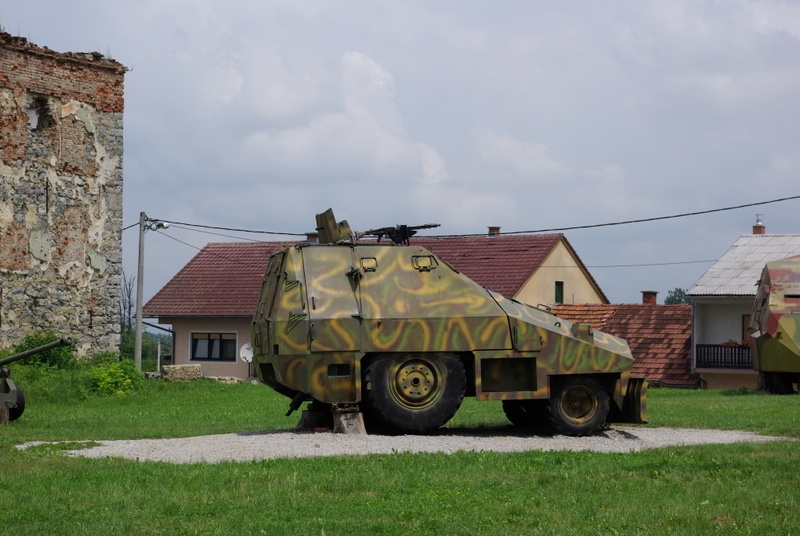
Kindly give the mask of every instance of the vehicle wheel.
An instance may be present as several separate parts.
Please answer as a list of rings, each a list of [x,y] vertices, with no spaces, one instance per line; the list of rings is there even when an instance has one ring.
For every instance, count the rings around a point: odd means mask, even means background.
[[[597,380],[589,378],[567,378],[561,380],[553,390],[549,404],[549,413],[550,421],[558,432],[573,436],[582,436],[591,434],[604,424],[607,418],[610,406],[608,393],[604,386]]]
[[[529,428],[537,428],[549,424],[547,406],[547,400],[503,400],[502,403],[504,413],[511,423],[518,427]]]
[[[778,372],[760,372],[758,381],[759,391],[765,391],[772,394],[782,395],[795,393],[793,385],[793,378],[791,374]]]
[[[21,389],[17,388],[17,393],[16,408],[9,408],[9,421],[13,421],[19,418],[23,414],[25,407],[25,400],[23,392]]]
[[[409,354],[381,356],[367,366],[365,377],[365,393],[370,413],[389,430],[404,433],[424,433],[437,428],[449,421],[461,405],[466,388],[466,374],[462,363],[456,356],[449,354]]]

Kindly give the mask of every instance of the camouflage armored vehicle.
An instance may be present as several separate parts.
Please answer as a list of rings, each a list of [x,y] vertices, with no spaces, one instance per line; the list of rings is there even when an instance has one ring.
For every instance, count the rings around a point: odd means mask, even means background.
[[[317,216],[318,244],[301,243],[271,255],[253,321],[251,337],[257,374],[262,382],[292,399],[288,414],[310,400],[309,412],[333,412],[339,431],[364,428],[358,421],[362,415],[367,425],[404,433],[424,433],[442,426],[457,412],[464,396],[501,401],[511,423],[521,426],[552,425],[559,432],[571,435],[589,435],[606,422],[645,422],[646,380],[630,377],[632,357],[626,341],[555,316],[545,308],[530,307],[483,288],[430,251],[407,243],[416,229],[403,226],[366,232],[371,235],[391,237],[394,244],[371,240],[357,240],[346,221],[336,222],[331,210]]]
[[[763,270],[754,302],[749,329],[750,337],[750,347],[754,370],[759,371],[759,389],[777,394],[787,394],[795,392],[795,386],[800,378],[800,255],[781,260],[767,263]]]

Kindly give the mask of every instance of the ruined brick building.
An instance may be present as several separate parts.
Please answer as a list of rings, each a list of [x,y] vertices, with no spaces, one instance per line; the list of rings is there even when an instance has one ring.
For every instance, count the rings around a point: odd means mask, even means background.
[[[120,334],[119,302],[122,276],[121,229],[122,225],[123,85],[126,67],[97,53],[59,53],[30,43],[27,39],[0,32],[0,347],[7,348],[33,332],[48,331],[75,338],[78,356],[118,350]]]

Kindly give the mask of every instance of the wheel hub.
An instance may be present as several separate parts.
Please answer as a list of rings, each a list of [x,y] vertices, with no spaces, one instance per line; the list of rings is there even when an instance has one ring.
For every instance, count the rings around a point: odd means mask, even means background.
[[[584,422],[590,419],[597,410],[598,403],[592,391],[578,387],[575,387],[564,392],[562,396],[561,410],[565,417],[572,421],[577,423]]]
[[[440,374],[433,364],[419,359],[413,359],[402,363],[398,366],[394,375],[393,388],[398,397],[405,405],[418,408],[426,406],[436,399],[439,395],[437,387],[439,383]]]

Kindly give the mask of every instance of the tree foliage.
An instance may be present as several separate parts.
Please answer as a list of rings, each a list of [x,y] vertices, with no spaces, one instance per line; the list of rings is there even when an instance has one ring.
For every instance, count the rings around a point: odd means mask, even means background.
[[[691,302],[686,294],[688,290],[680,288],[675,288],[675,289],[668,291],[667,295],[663,303],[669,305],[682,304],[690,304]]]
[[[67,369],[74,368],[77,363],[73,346],[60,346],[43,351],[23,359],[29,364],[35,364],[47,366],[59,369]],[[60,338],[51,332],[38,332],[26,336],[13,350],[13,354],[21,353],[54,342]]]

